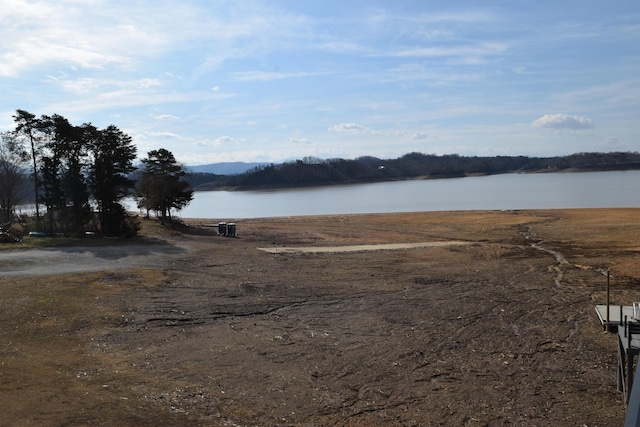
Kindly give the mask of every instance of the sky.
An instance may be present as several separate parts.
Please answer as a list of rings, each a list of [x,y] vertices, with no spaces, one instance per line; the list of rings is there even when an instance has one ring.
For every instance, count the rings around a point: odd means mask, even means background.
[[[366,0],[235,0],[62,0],[56,1],[0,0],[0,130],[13,130],[16,108],[40,115],[60,114],[74,124],[91,123],[101,129],[113,124],[132,137],[141,158],[157,148],[169,149],[185,166],[222,162],[280,162],[308,157],[353,159],[362,156],[395,158],[414,151],[427,154],[555,156],[584,152],[640,151],[640,2],[629,0],[498,1]]]

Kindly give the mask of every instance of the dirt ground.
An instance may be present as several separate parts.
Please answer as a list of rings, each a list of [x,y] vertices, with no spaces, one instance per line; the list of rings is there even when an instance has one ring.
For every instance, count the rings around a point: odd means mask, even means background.
[[[60,257],[36,274],[8,274],[27,262],[5,256],[0,264],[0,320],[0,425],[5,426],[504,426],[622,426],[626,407],[616,387],[616,337],[602,331],[593,306],[605,302],[606,268],[611,272],[611,303],[629,305],[640,298],[640,209],[582,209],[529,211],[449,212],[275,218],[237,221],[238,238],[215,236],[217,220],[189,220],[189,227],[171,231],[150,220],[143,223],[142,256],[132,251],[130,242],[118,253],[76,248],[75,255]],[[31,262],[43,266],[44,257],[29,255]],[[351,246],[351,250],[304,249]],[[92,268],[79,272],[77,265],[85,263]]]

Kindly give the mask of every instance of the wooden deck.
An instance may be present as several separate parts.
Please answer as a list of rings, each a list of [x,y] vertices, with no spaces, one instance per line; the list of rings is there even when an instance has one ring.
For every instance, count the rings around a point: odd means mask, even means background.
[[[625,427],[640,427],[640,378],[638,366],[635,360],[640,356],[640,320],[633,318],[633,306],[609,305],[608,310],[606,305],[596,305],[595,309],[603,329],[607,331],[607,321],[609,325],[608,331],[616,333],[618,348],[617,378],[618,390],[623,393],[625,402],[627,406],[627,412],[625,422]]]
[[[625,316],[630,320],[633,316],[633,306],[609,305],[609,332],[617,332],[619,326],[624,323]],[[602,327],[606,330],[607,318],[607,306],[603,304],[601,305],[596,305],[595,309]]]
[[[630,397],[632,388],[634,381],[634,360],[640,353],[640,322],[635,320],[626,322],[618,328],[618,381],[618,390],[624,393],[625,401],[628,404]]]

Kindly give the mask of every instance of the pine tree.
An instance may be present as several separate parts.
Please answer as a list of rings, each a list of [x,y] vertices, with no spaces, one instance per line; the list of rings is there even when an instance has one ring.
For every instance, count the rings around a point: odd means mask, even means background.
[[[162,221],[171,220],[171,209],[180,210],[187,206],[193,198],[193,192],[186,181],[182,179],[186,174],[183,166],[178,164],[173,154],[165,149],[149,151],[147,158],[142,159],[142,168],[136,191],[136,197],[139,208],[146,209],[147,213],[152,210],[158,212]]]
[[[119,235],[131,231],[126,229],[126,211],[120,202],[125,197],[130,194],[130,190],[136,185],[128,176],[135,168],[132,163],[136,156],[136,149],[131,137],[112,125],[103,130],[98,130],[90,124],[84,124],[82,128],[84,140],[88,142],[93,160],[90,169],[90,187],[98,208],[102,233],[111,236]]]

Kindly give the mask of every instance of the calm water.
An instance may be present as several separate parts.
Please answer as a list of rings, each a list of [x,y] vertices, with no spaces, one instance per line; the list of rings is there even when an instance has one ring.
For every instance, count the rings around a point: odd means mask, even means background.
[[[178,214],[183,218],[206,218],[225,220],[247,218],[333,214],[463,210],[490,210],[607,207],[640,207],[640,171],[616,171],[610,172],[528,174],[508,174],[489,176],[431,180],[420,180],[335,186],[289,190],[249,191],[224,191],[196,192],[190,205]]]

